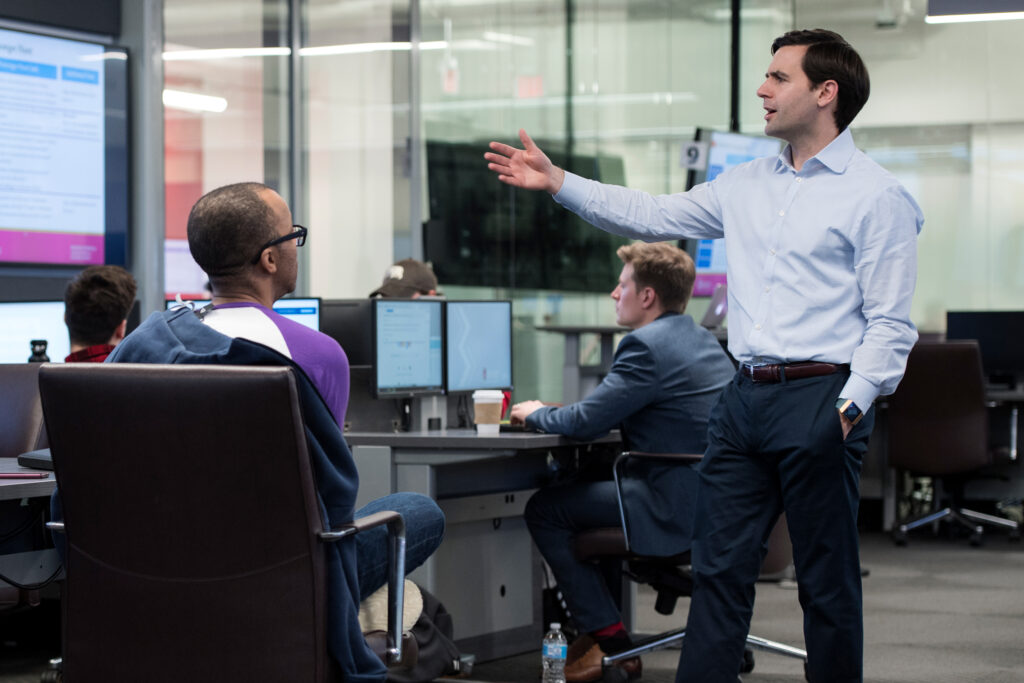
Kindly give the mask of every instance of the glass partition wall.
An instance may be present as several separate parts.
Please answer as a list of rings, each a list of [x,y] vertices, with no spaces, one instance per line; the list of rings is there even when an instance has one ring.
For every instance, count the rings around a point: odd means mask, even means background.
[[[1024,298],[1023,192],[1024,92],[1005,87],[1024,54],[1018,23],[926,25],[924,0],[744,0],[739,3],[739,41],[733,54],[730,0],[597,0],[165,0],[166,56],[167,291],[200,293],[205,281],[189,258],[183,232],[188,209],[203,192],[224,183],[258,179],[279,188],[310,232],[299,293],[329,297],[362,297],[373,289],[391,262],[409,256],[433,261],[446,295],[463,298],[512,298],[516,327],[516,399],[560,400],[561,338],[534,330],[536,324],[614,324],[610,292],[620,267],[613,251],[622,241],[581,224],[542,195],[506,188],[487,172],[482,156],[492,138],[515,143],[523,127],[561,164],[584,175],[662,194],[686,187],[680,149],[699,126],[728,130],[735,96],[736,127],[747,134],[763,131],[763,109],[755,93],[770,59],[770,40],[794,26],[825,26],[841,32],[859,49],[872,75],[872,97],[852,130],[859,146],[899,177],[918,198],[926,215],[913,317],[923,331],[943,331],[945,309],[1016,308]],[[696,299],[690,312],[701,316],[707,300]],[[735,89],[730,66],[738,58]]]

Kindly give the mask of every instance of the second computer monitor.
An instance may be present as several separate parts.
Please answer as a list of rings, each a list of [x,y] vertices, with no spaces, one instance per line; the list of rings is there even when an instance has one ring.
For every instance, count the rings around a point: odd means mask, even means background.
[[[446,388],[449,392],[473,391],[479,389],[512,389],[511,301],[447,301],[446,308]]]
[[[375,393],[378,398],[403,397],[443,393],[443,301],[435,299],[373,299],[373,332]]]

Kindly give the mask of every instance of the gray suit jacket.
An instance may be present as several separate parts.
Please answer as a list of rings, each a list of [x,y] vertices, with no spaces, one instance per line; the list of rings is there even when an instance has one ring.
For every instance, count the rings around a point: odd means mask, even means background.
[[[560,408],[544,407],[526,418],[529,427],[585,441],[598,437],[619,426],[629,450],[666,453],[703,453],[706,447],[708,417],[723,388],[736,373],[733,365],[712,334],[697,325],[689,315],[669,313],[625,336],[618,346],[611,369],[599,386],[582,401]],[[653,465],[646,468],[645,495],[629,495],[640,503],[630,508],[628,531],[633,551],[650,555],[670,555],[689,549],[696,481],[690,468],[673,465]]]

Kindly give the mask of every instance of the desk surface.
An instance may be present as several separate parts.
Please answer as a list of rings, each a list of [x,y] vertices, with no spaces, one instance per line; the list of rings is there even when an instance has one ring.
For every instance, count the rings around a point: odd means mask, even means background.
[[[987,388],[985,394],[987,399],[991,401],[1007,403],[1024,403],[1024,388],[1017,388],[1013,389],[1003,388]]]
[[[412,448],[460,450],[470,449],[481,450],[519,450],[551,448],[579,443],[617,443],[622,440],[617,429],[604,436],[589,442],[578,442],[561,435],[531,432],[506,432],[493,435],[478,435],[474,429],[447,429],[435,431],[416,431],[392,433],[362,432],[347,432],[344,436],[350,446],[386,446],[398,448]]]
[[[48,472],[22,467],[17,464],[16,458],[0,458],[0,472],[5,473],[13,472],[46,473],[48,477],[40,479],[0,479],[0,500],[9,500],[30,497],[44,497],[49,496],[55,487],[55,480],[52,472]]]

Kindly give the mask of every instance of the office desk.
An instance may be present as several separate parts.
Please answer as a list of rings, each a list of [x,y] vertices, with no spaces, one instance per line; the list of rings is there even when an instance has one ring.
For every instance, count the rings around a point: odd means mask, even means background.
[[[587,326],[556,325],[552,326],[536,326],[539,331],[561,333],[564,337],[563,390],[563,403],[568,404],[581,400],[595,388],[610,369],[614,356],[614,335],[622,333],[629,333],[629,329],[617,326]],[[580,338],[582,334],[599,334],[601,351],[599,364],[595,366],[581,366],[580,349]]]
[[[48,477],[43,479],[0,479],[0,500],[15,500],[24,498],[47,497],[51,494],[56,485],[55,479],[51,471]],[[0,472],[4,473],[11,472],[23,472],[38,473],[43,471],[22,467],[17,464],[16,458],[0,458]]]
[[[453,616],[455,640],[462,651],[475,654],[479,662],[538,649],[543,634],[540,569],[541,562],[521,515],[532,492],[552,478],[552,461],[591,446],[556,435],[518,432],[479,437],[473,430],[445,430],[434,432],[383,433],[352,432],[345,435],[361,475],[357,506],[396,491],[420,492],[435,499],[447,517],[446,536],[436,554],[410,576],[440,599]],[[593,443],[613,446],[621,441],[617,431]]]

